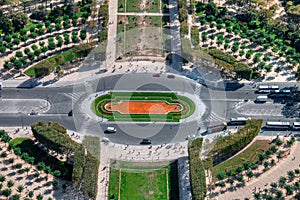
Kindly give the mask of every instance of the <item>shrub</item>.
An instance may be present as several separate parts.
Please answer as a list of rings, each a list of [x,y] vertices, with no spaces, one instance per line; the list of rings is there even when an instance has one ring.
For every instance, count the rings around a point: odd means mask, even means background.
[[[217,49],[212,49],[208,50],[208,53],[215,58],[220,59],[218,60],[222,60],[230,64],[233,64],[237,62],[237,61],[234,57],[227,53]]]
[[[256,119],[252,119],[254,120],[249,120],[247,121],[245,126],[237,131],[237,133],[228,136],[222,137],[218,137],[218,138],[215,145],[210,154],[212,157],[213,155],[213,160],[214,164],[216,164],[228,158],[243,148],[252,141],[254,137],[258,134],[261,128],[262,124],[262,120]]]
[[[236,76],[240,78],[244,78],[248,80],[251,79],[252,73],[252,69],[249,68],[249,66],[243,63],[239,62],[233,64],[235,73],[236,71]]]
[[[188,149],[189,154],[190,170],[191,189],[192,191],[192,198],[196,200],[204,200],[206,196],[207,189],[206,188],[206,181],[205,170],[202,162],[199,156],[200,153],[202,149],[202,143],[203,139],[202,138],[198,138],[189,142]]]
[[[197,44],[198,46],[200,41],[199,36],[199,31],[197,27],[192,27],[191,30],[191,38],[192,44],[196,46]]]
[[[34,68],[35,73],[36,77],[41,77],[47,75],[49,75],[54,69],[54,65],[49,62],[48,60],[43,60],[45,61],[42,61],[35,65]]]

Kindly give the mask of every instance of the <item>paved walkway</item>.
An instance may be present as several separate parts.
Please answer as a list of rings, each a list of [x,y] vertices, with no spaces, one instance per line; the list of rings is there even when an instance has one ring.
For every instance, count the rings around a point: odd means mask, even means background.
[[[171,52],[173,53],[172,58],[172,68],[177,69],[179,69],[181,66],[182,59],[181,58],[181,46],[180,27],[179,17],[178,8],[178,2],[175,0],[169,0],[170,8],[169,10],[170,14],[170,23],[171,43]]]
[[[218,196],[218,199],[222,200],[231,199],[229,200],[235,199],[239,199],[250,198],[250,200],[253,196],[253,192],[255,191],[255,188],[261,188],[261,189],[265,188],[265,185],[278,181],[279,177],[281,176],[285,176],[287,175],[287,171],[293,170],[299,168],[300,158],[299,154],[300,150],[300,143],[298,140],[293,147],[289,156],[283,160],[282,160],[274,167],[269,170],[258,178],[257,179],[253,179],[249,184],[247,182],[245,187],[232,192],[231,191],[227,191],[227,192]],[[296,158],[293,160],[294,156]]]
[[[106,54],[106,66],[110,66],[115,62],[116,56],[116,44],[117,26],[117,16],[118,4],[118,0],[110,0],[109,3],[109,13],[108,32],[108,36]]]

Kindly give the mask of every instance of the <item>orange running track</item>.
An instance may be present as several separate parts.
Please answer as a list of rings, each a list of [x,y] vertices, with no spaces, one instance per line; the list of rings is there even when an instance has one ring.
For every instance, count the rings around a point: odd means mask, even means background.
[[[182,106],[178,103],[174,103],[170,104],[164,101],[120,101],[122,102],[114,103],[107,103],[104,108],[108,111],[116,111],[122,114],[166,114],[170,112],[179,112],[182,110]]]

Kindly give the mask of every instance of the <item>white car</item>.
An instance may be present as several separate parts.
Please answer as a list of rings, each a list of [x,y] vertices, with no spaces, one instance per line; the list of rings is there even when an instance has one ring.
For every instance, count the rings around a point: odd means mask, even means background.
[[[105,133],[116,133],[116,128],[112,127],[107,127],[105,131]]]

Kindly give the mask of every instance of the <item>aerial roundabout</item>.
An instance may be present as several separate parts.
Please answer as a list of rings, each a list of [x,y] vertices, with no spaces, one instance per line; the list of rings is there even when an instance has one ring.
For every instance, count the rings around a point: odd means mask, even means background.
[[[88,82],[89,86],[85,85],[79,85],[75,88],[75,92],[81,93],[86,87],[86,92],[81,98],[75,99],[72,106],[74,110],[74,122],[76,129],[88,135],[94,135],[103,138],[107,138],[113,143],[117,143],[134,145],[139,144],[142,139],[146,138],[151,140],[153,144],[164,144],[184,141],[188,138],[198,134],[203,129],[202,125],[206,120],[210,111],[214,106],[210,107],[210,103],[215,103],[206,101],[208,94],[206,90],[192,81],[180,76],[170,79],[167,74],[163,74],[158,78],[148,74],[121,74],[123,75],[106,76],[97,80]],[[116,129],[115,133],[106,133],[109,127]],[[200,95],[201,91],[204,98]]]

